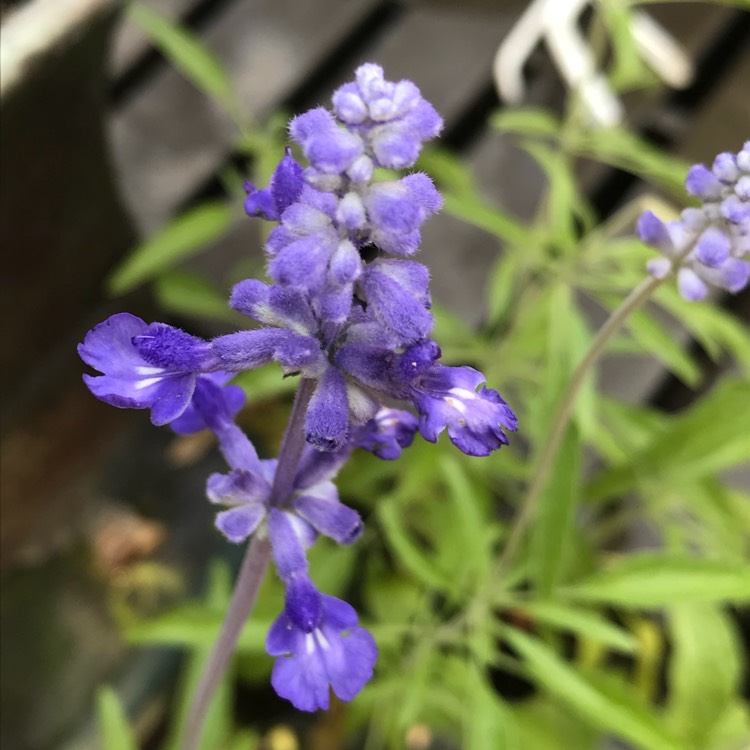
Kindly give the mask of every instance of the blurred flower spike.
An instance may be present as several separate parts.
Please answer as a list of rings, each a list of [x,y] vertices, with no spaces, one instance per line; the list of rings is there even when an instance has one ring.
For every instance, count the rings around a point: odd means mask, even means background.
[[[638,221],[638,234],[643,241],[660,251],[663,257],[649,261],[648,270],[654,276],[661,279],[676,271],[680,294],[690,302],[706,298],[710,285],[736,294],[746,287],[750,279],[750,262],[744,259],[750,252],[750,141],[737,154],[723,152],[717,156],[711,169],[699,163],[689,170],[685,185],[688,193],[701,201],[702,206],[688,208],[683,211],[679,220],[664,223],[651,212],[645,212]]]

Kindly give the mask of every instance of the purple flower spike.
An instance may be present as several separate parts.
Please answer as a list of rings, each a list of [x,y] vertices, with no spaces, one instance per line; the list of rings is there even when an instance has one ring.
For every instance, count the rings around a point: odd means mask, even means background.
[[[685,182],[687,191],[702,200],[703,206],[683,210],[680,220],[665,224],[650,212],[643,213],[638,222],[638,233],[642,240],[657,249],[666,257],[648,262],[649,273],[657,278],[665,278],[673,269],[677,271],[678,288],[682,296],[691,302],[706,299],[711,285],[735,294],[745,288],[750,280],[750,265],[741,259],[750,252],[750,145],[746,143],[738,154],[722,153],[717,156],[710,171],[705,165],[696,165],[690,169]]]
[[[402,169],[413,165],[419,154],[423,142],[435,137],[442,129],[442,120],[432,106],[422,96],[416,85],[410,81],[402,81],[395,83],[385,80],[382,67],[368,62],[357,69],[355,82],[347,83],[333,94],[334,111],[339,120],[362,135],[379,166],[396,169]]]
[[[103,374],[99,376],[83,375],[83,379],[90,391],[99,399],[119,408],[151,409],[151,421],[158,426],[168,424],[179,417],[187,408],[193,395],[198,371],[210,363],[208,344],[177,329],[161,324],[147,325],[143,320],[127,313],[120,313],[112,316],[89,332],[77,349],[83,361]]]
[[[272,684],[278,695],[288,700],[299,710],[310,712],[329,708],[329,689],[332,688],[337,697],[344,701],[352,700],[372,676],[377,656],[377,647],[370,633],[359,625],[356,611],[345,602],[327,595],[310,596],[308,587],[300,587],[300,592],[289,593],[285,610],[270,628],[266,642],[266,650],[269,655],[278,657],[273,669]]]

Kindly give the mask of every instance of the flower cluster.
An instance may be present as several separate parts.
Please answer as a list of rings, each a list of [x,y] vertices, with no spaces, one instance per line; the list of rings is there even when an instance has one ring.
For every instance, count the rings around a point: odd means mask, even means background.
[[[750,253],[750,140],[738,154],[722,153],[717,156],[711,170],[701,164],[692,166],[685,182],[687,191],[702,202],[701,207],[684,209],[679,220],[668,223],[663,222],[651,212],[645,212],[637,223],[640,238],[660,251],[665,256],[648,262],[648,270],[654,276],[660,279],[677,270],[679,292],[686,300],[695,301],[705,298],[710,284],[736,294],[750,282],[750,263],[742,259]]]
[[[429,338],[432,328],[428,270],[410,257],[419,250],[421,225],[442,203],[430,178],[420,172],[386,180],[383,170],[412,168],[424,142],[438,134],[443,121],[411,81],[387,82],[379,65],[365,64],[333,95],[333,111],[317,108],[291,120],[290,134],[308,161],[304,168],[287,149],[266,189],[247,184],[246,213],[275,222],[266,246],[270,284],[250,278],[235,285],[228,304],[262,326],[205,341],[163,323],[149,324],[127,313],[116,314],[89,332],[79,350],[82,359],[102,374],[83,378],[95,397],[120,408],[150,408],[152,422],[180,433],[213,430],[230,470],[208,478],[207,498],[222,508],[216,519],[217,528],[233,543],[245,542],[253,533],[269,536],[277,571],[286,586],[285,609],[268,634],[267,653],[278,657],[271,680],[276,691],[303,711],[328,707],[329,685],[341,699],[350,700],[371,676],[378,649],[350,605],[319,592],[310,579],[305,552],[321,533],[344,545],[356,541],[363,527],[359,515],[340,501],[332,479],[356,446],[387,460],[397,459],[418,432],[433,443],[446,428],[451,441],[467,455],[486,456],[508,442],[505,431],[516,429],[516,417],[498,392],[484,385],[484,376],[473,368],[442,366],[440,347]],[[286,375],[298,375],[312,392],[303,418],[306,446],[295,466],[261,458],[234,419],[244,402],[242,390],[228,383],[233,373],[258,367],[275,360]],[[287,472],[291,490],[278,497],[276,475]]]

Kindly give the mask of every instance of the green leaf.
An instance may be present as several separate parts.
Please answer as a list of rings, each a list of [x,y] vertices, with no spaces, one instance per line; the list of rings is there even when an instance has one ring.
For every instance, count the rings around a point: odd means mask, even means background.
[[[231,224],[233,216],[233,208],[223,202],[207,202],[196,207],[176,218],[162,230],[139,246],[132,253],[110,276],[107,283],[109,292],[116,295],[123,294],[143,283],[152,279],[178,262],[197,253],[226,232]]]
[[[212,652],[218,628],[211,642],[202,642],[191,648],[185,671],[181,674],[176,707],[165,744],[166,750],[178,750],[182,745],[192,707],[194,695]],[[234,667],[232,663],[224,673],[218,684],[205,716],[200,738],[197,744],[198,750],[214,750],[229,742],[233,731],[233,712],[232,687],[234,679]],[[218,619],[223,619],[231,594],[231,580],[228,568],[223,562],[216,561],[210,566],[208,584],[203,603],[204,610]]]
[[[467,194],[478,195],[478,190],[475,178],[464,160],[446,149],[428,145],[422,152],[417,165],[419,169],[429,174],[439,185],[442,190],[457,194]]]
[[[748,738],[750,738],[750,705],[740,698],[735,700],[716,721],[710,736],[707,741],[706,747],[710,750],[746,750]]]
[[[560,133],[562,126],[558,118],[551,112],[547,110],[534,108],[521,108],[519,109],[505,109],[495,112],[489,119],[490,126],[501,131],[517,133],[523,135],[556,137]]]
[[[97,691],[97,713],[102,745],[102,750],[138,750],[138,743],[118,696],[110,686],[104,686]]]
[[[688,484],[750,459],[750,435],[744,415],[750,402],[750,382],[726,378],[691,408],[670,419],[665,428],[656,435],[653,440],[631,456],[631,460],[604,473],[587,488],[587,495],[594,500],[626,492],[640,484],[664,482]]]
[[[599,4],[610,37],[612,48],[613,63],[608,78],[617,91],[641,86],[654,78],[645,64],[641,61],[638,46],[633,33],[633,11],[621,0],[606,0]]]
[[[637,648],[637,641],[630,633],[615,625],[607,620],[599,614],[582,608],[549,601],[516,604],[512,609],[517,609],[529,615],[536,621],[564,630],[569,630],[583,637],[604,645],[620,653],[634,653]]]
[[[588,157],[647,179],[654,181],[671,190],[682,199],[684,195],[684,180],[689,167],[687,162],[668,155],[661,149],[623,128],[617,127],[589,130],[578,129],[566,139],[565,146],[571,153]]]
[[[600,733],[565,706],[546,696],[538,695],[522,702],[513,704],[511,714],[518,731],[518,739],[515,743],[504,746],[501,750],[596,750],[601,747]]]
[[[246,394],[248,405],[265,401],[294,391],[297,385],[297,378],[291,377],[284,377],[280,371],[278,365],[274,362],[254,370],[250,370],[239,373],[231,382],[242,387]]]
[[[528,230],[521,224],[503,212],[488,205],[478,196],[470,194],[450,193],[444,193],[443,197],[444,201],[443,208],[444,212],[469,224],[477,227],[514,246],[522,246],[529,235]]]
[[[544,643],[509,627],[505,632],[505,638],[524,660],[529,671],[538,684],[593,724],[605,730],[613,732],[647,750],[683,750],[655,715],[637,701],[634,695],[623,689],[615,696],[596,681],[564,661]]]
[[[403,513],[399,510],[397,502],[392,498],[380,500],[376,508],[378,519],[385,536],[386,541],[405,568],[425,585],[440,591],[450,590],[454,589],[454,583],[444,578],[437,569],[431,556],[421,549],[417,542],[405,527]]]
[[[689,746],[701,750],[707,746],[707,740],[717,722],[738,696],[743,670],[741,645],[729,617],[713,606],[684,604],[671,608],[669,614],[672,648],[672,655],[669,662],[669,703],[668,714],[673,727],[685,740]]]
[[[200,604],[187,604],[171,610],[153,620],[132,625],[126,629],[125,636],[129,643],[144,645],[159,645],[178,646],[197,649],[210,647],[216,641],[225,613],[213,611]],[[249,620],[243,627],[237,646],[238,652],[255,653],[262,652],[266,632],[271,623],[255,617]]]
[[[237,105],[232,85],[220,61],[202,42],[185,28],[157,13],[142,2],[135,2],[128,5],[127,14],[130,19],[142,28],[162,54],[189,80],[197,87],[222,105],[234,116],[237,112]]]
[[[483,509],[486,505],[486,490],[480,485],[470,480],[463,465],[455,457],[451,456],[440,462],[440,469],[445,479],[453,512],[450,515],[451,524],[447,534],[437,540],[437,546],[461,549],[461,555],[453,569],[460,580],[474,581],[490,568],[493,557],[490,547],[491,537],[487,531],[492,528]]]
[[[545,171],[548,181],[548,191],[546,199],[547,209],[547,221],[546,225],[548,242],[564,254],[577,250],[579,239],[579,230],[577,219],[589,228],[593,223],[593,215],[584,198],[579,191],[569,163],[567,154],[559,150],[554,150],[539,142],[526,142],[523,147]]]
[[[560,589],[560,593],[572,599],[638,608],[656,607],[695,602],[750,601],[750,565],[729,563],[718,560],[673,556],[664,554],[642,553],[625,557],[608,569],[604,570],[577,584]]]
[[[521,263],[520,254],[504,253],[495,264],[491,273],[487,294],[488,322],[489,326],[496,325],[510,312],[513,302],[517,300],[516,294],[518,283],[521,279],[523,267]]]
[[[512,725],[512,718],[497,694],[491,686],[487,684],[486,679],[481,670],[475,664],[468,667],[466,699],[467,711],[461,747],[467,750],[487,750],[491,748],[508,748],[513,746],[508,740],[515,735],[515,729]]]
[[[156,279],[154,289],[157,300],[162,308],[185,316],[227,321],[236,321],[236,314],[228,305],[227,294],[219,292],[212,284],[203,277],[191,272],[179,269],[165,273]]]
[[[674,285],[664,284],[657,292],[656,301],[681,322],[715,361],[719,361],[724,351],[729,352],[738,362],[747,375],[750,371],[750,331],[747,326],[735,316],[718,306],[711,304],[695,304],[682,299]]]
[[[688,385],[695,386],[701,380],[701,370],[686,350],[685,345],[674,333],[666,330],[663,324],[659,322],[650,314],[644,310],[639,310],[631,314],[626,325],[635,341],[647,352],[651,354],[664,364],[669,370],[679,377]]]
[[[581,473],[580,468],[581,448],[577,430],[572,424],[567,430],[557,455],[547,484],[540,498],[536,520],[532,529],[531,546],[532,573],[534,582],[542,595],[549,595],[564,576],[569,560],[575,512],[581,498]]]

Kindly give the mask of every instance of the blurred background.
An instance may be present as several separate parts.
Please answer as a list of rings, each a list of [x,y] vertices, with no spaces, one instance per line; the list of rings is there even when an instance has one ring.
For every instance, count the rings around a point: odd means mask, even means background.
[[[95,400],[82,386],[75,346],[91,326],[113,312],[128,310],[147,320],[168,319],[205,336],[241,325],[219,304],[234,280],[263,271],[262,227],[241,217],[240,180],[250,174],[267,175],[284,142],[284,117],[323,102],[363,61],[377,61],[391,80],[413,79],[446,120],[442,145],[472,171],[482,199],[524,222],[535,218],[546,181],[545,173],[511,135],[488,126],[488,117],[507,108],[492,77],[495,53],[528,6],[520,1],[246,0],[141,0],[136,10],[117,0],[7,0],[2,3],[1,173],[2,285],[2,607],[2,747],[7,750],[98,747],[94,703],[97,686],[112,683],[148,748],[164,738],[181,663],[177,648],[136,647],[122,638],[121,627],[166,610],[205,590],[210,560],[223,559],[230,570],[239,559],[213,532],[211,511],[202,495],[206,475],[222,466],[210,442],[201,436],[182,440],[151,427],[142,413],[115,410]],[[653,83],[622,98],[629,127],[650,144],[688,163],[711,160],[719,150],[737,150],[750,134],[750,8],[741,3],[653,3],[645,8],[681,45],[694,67],[694,76],[680,92]],[[485,313],[481,293],[503,243],[488,230],[448,212],[427,222],[423,260],[431,267],[434,299],[462,325],[481,327]],[[686,407],[732,364],[710,361],[683,330],[674,334],[703,370],[701,386],[690,387],[652,359],[612,356],[605,364],[604,390],[627,402],[673,411]],[[235,700],[242,721],[252,725],[270,748],[294,748],[294,734],[267,734],[276,725],[299,726],[309,748],[345,748],[336,712],[326,718],[296,717],[262,685],[244,684]],[[585,158],[575,167],[580,189],[601,222],[647,188],[631,172]],[[243,420],[270,452],[277,445],[288,403],[288,385],[266,372],[252,383],[253,400]],[[177,21],[209,49],[225,73],[200,72],[215,97],[207,96],[173,63],[159,18]],[[561,113],[567,94],[563,78],[544,45],[537,45],[523,66],[525,104]],[[172,236],[143,267],[123,264],[133,249],[172,226]],[[416,728],[404,747],[439,748],[427,728]],[[747,292],[721,304],[746,321],[750,310]],[[735,471],[736,482],[748,488],[748,470]],[[251,653],[244,668],[250,672],[257,660]],[[184,263],[173,269],[170,253]],[[213,583],[221,591],[221,569]]]

